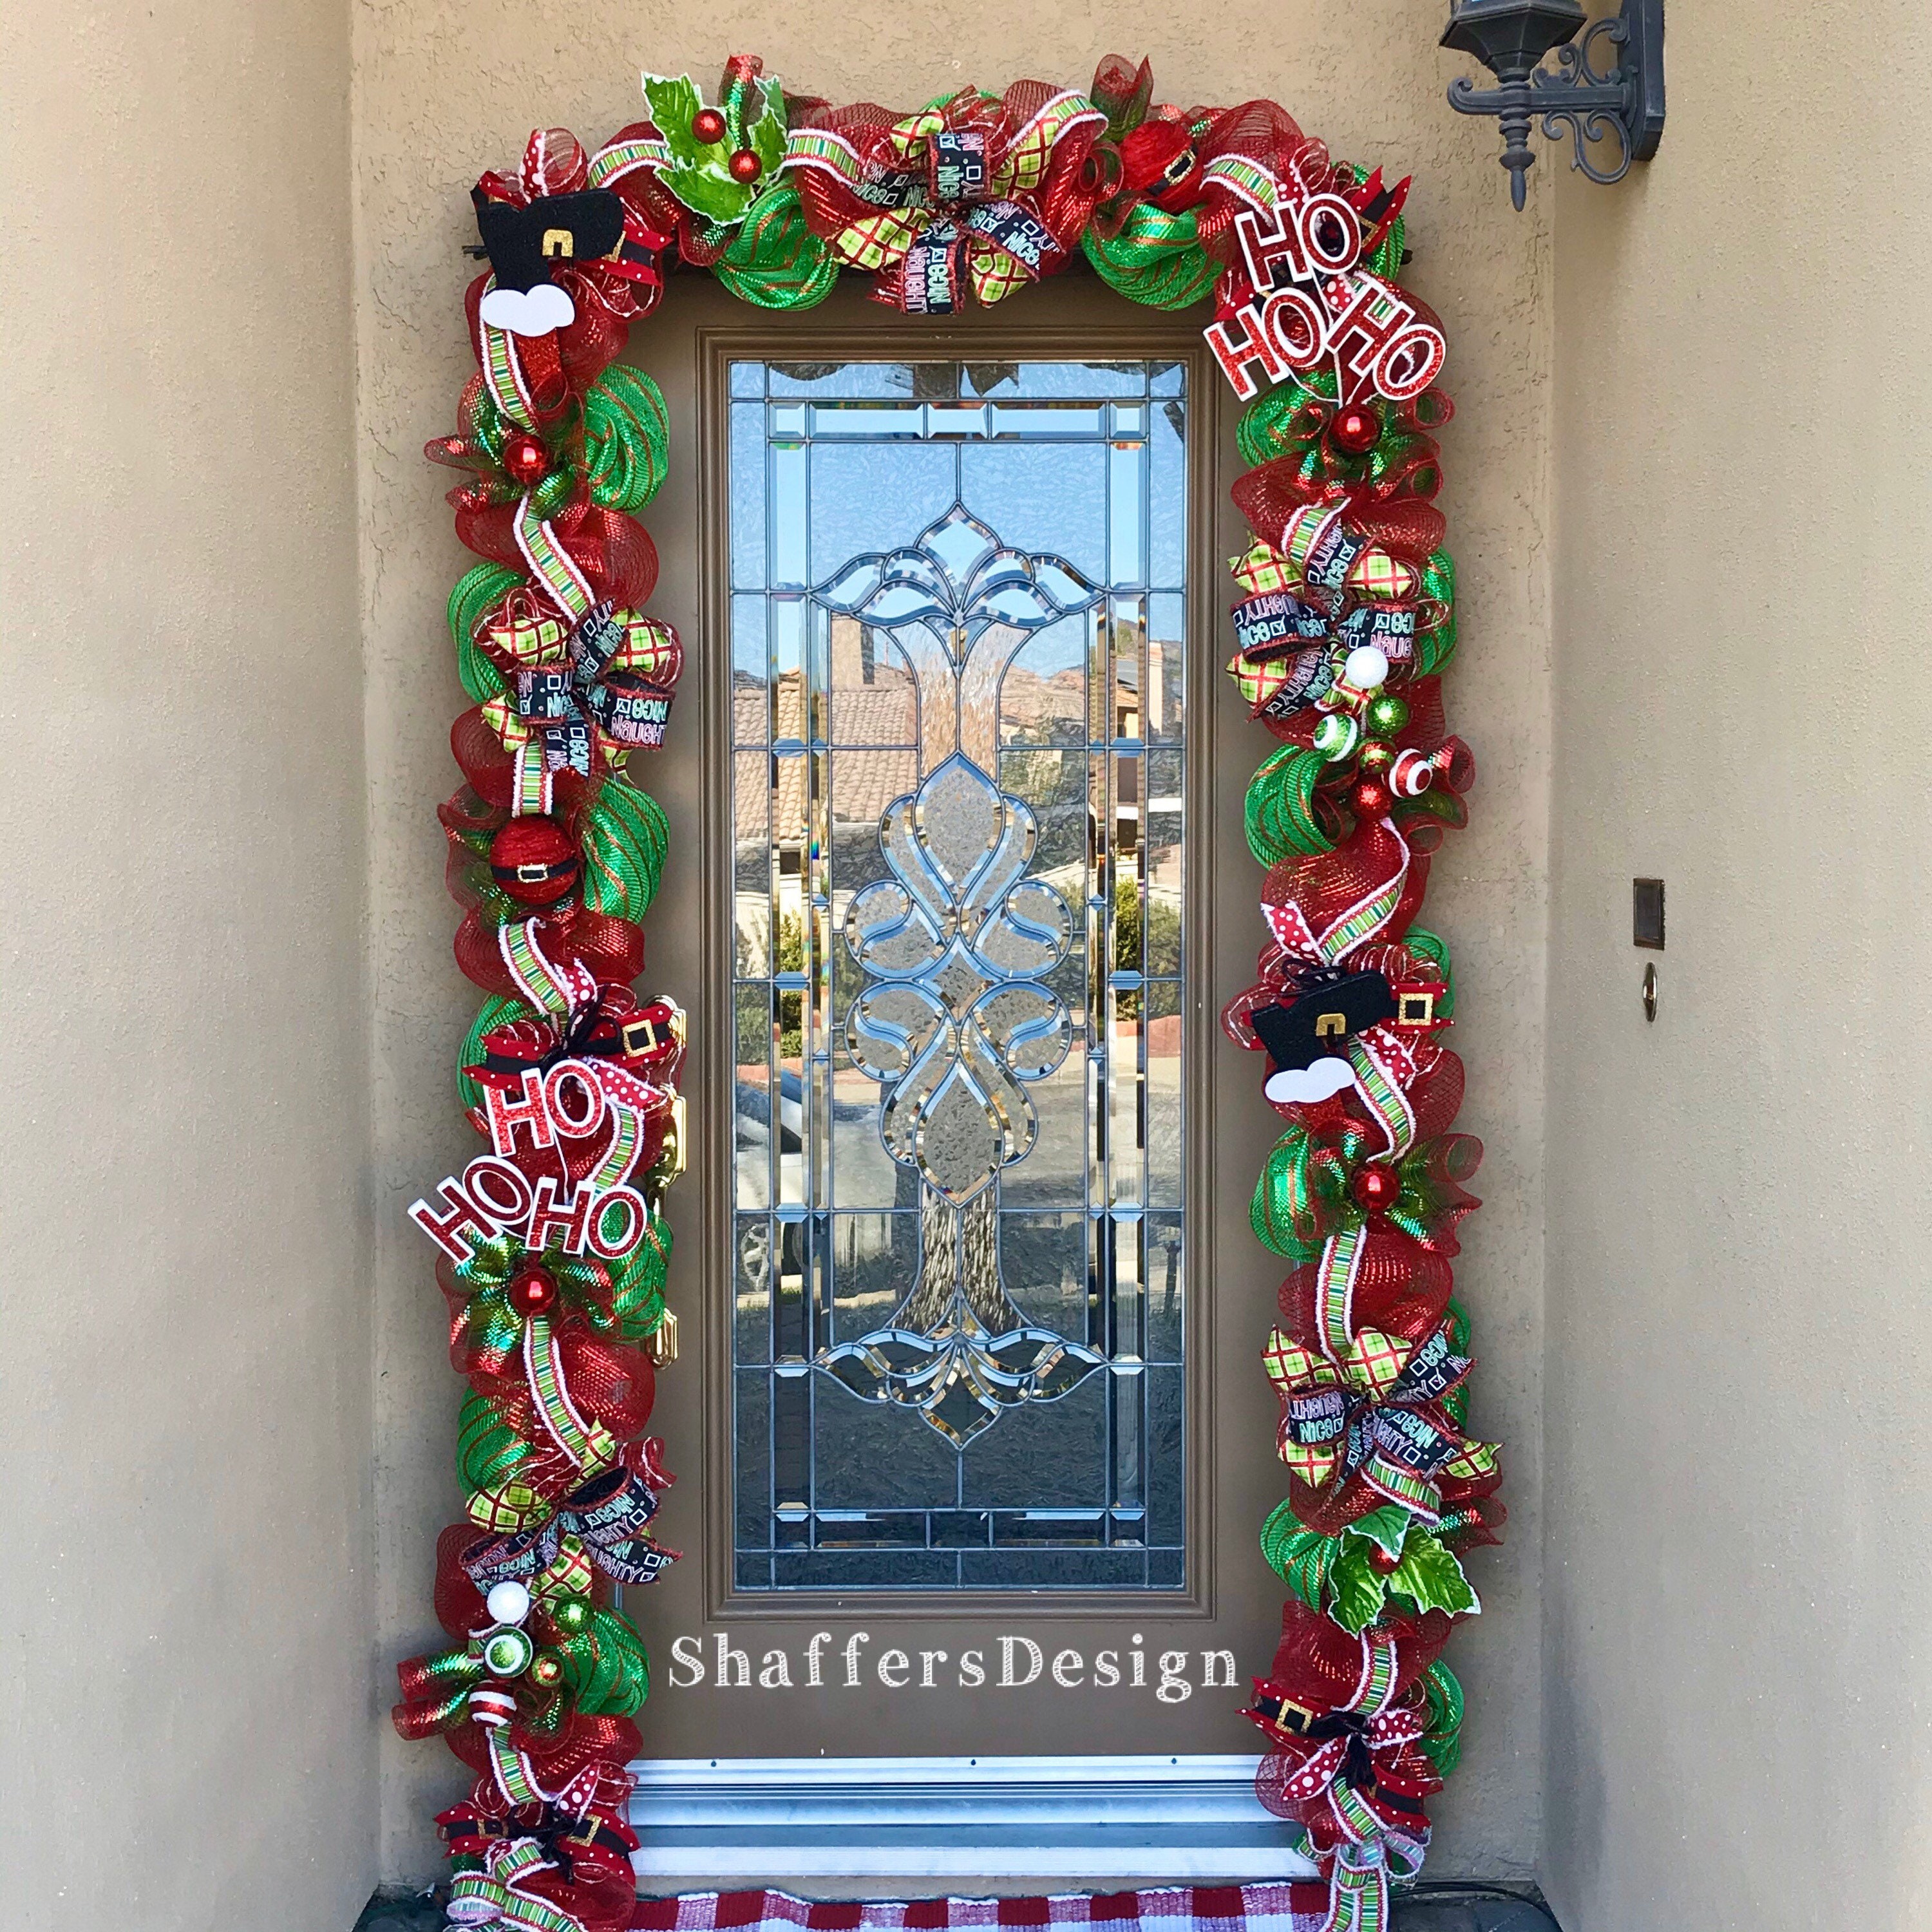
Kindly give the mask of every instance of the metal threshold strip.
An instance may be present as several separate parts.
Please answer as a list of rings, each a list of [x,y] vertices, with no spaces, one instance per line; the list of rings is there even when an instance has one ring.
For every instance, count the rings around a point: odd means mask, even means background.
[[[639,1780],[630,1816],[642,1844],[634,1862],[643,1893],[824,1882],[844,1889],[872,1881],[896,1893],[1024,1889],[1046,1880],[1070,1889],[1169,1882],[1227,1882],[1313,1876],[1314,1868],[1295,1847],[1296,1832],[1264,1811],[1254,1795],[1254,1756],[1167,1756],[646,1760],[630,1767]]]

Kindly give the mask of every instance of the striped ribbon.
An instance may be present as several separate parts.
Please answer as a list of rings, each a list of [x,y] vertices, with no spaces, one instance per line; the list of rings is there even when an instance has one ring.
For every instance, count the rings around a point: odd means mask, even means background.
[[[484,322],[479,314],[477,322],[477,354],[484,383],[494,404],[505,418],[525,430],[535,430],[538,415],[512,334]],[[485,296],[497,286],[494,274],[485,284]]]
[[[531,494],[526,494],[520,504],[514,527],[517,544],[531,574],[574,625],[589,615],[597,600],[586,577],[556,538],[550,524],[536,513]]]
[[[503,1726],[490,1727],[486,1732],[490,1756],[492,1772],[497,1786],[512,1806],[550,1802],[553,1794],[546,1792],[536,1779],[526,1754],[511,1744]]]
[[[616,1456],[618,1444],[602,1424],[587,1424],[572,1402],[565,1378],[556,1339],[546,1317],[535,1315],[526,1320],[522,1342],[526,1381],[546,1430],[566,1456],[586,1474],[608,1465]]]
[[[1390,1913],[1387,1870],[1379,1855],[1366,1859],[1351,1846],[1337,1850],[1330,1875],[1330,1909],[1322,1932],[1387,1932]]]
[[[535,928],[542,922],[534,920],[508,922],[499,929],[499,950],[520,993],[531,1006],[544,1012],[562,1017],[596,998],[596,976],[579,963],[555,964],[544,952]]]
[[[1372,1716],[1382,1714],[1393,1697],[1396,1679],[1397,1652],[1394,1636],[1364,1630],[1360,1639],[1363,1654],[1362,1670],[1355,1690],[1346,1708]]]
[[[583,1920],[526,1890],[524,1882],[541,1872],[556,1868],[532,1839],[493,1841],[486,1852],[484,1869],[459,1873],[453,1878],[447,1911],[452,1925],[492,1924],[514,1932],[585,1932]]]
[[[1354,1076],[1357,1090],[1382,1132],[1388,1145],[1384,1160],[1391,1162],[1400,1160],[1414,1142],[1416,1119],[1412,1106],[1383,1062],[1359,1034],[1346,1040],[1346,1057]]]
[[[555,775],[548,764],[542,739],[531,737],[518,746],[516,749],[512,802],[512,815],[549,815],[554,808]]]
[[[624,176],[641,169],[661,170],[671,167],[674,159],[668,142],[651,136],[614,140],[596,152],[588,164],[588,184],[592,188],[608,188]]]
[[[1352,1297],[1366,1237],[1366,1223],[1350,1226],[1324,1242],[1318,1274],[1317,1316],[1326,1354],[1338,1364],[1346,1354],[1352,1339]]]
[[[1347,955],[1377,936],[1393,917],[1401,900],[1412,856],[1407,844],[1391,820],[1384,818],[1379,823],[1401,846],[1402,860],[1394,878],[1371,891],[1342,914],[1316,941],[1322,958],[1330,964],[1339,964]]]
[[[1232,153],[1216,158],[1203,170],[1200,184],[1202,191],[1217,186],[1264,216],[1273,218],[1281,201],[1282,183],[1264,165],[1247,156]]]
[[[644,1129],[640,1115],[632,1106],[611,1095],[606,1087],[607,1102],[613,1111],[614,1126],[610,1147],[587,1183],[595,1192],[620,1186],[634,1163],[641,1146]]]

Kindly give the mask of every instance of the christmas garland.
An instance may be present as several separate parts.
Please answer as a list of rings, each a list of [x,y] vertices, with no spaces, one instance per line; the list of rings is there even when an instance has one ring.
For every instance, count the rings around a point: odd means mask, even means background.
[[[632,766],[664,738],[682,654],[671,628],[646,614],[658,559],[638,521],[667,474],[666,409],[654,383],[616,359],[674,261],[707,271],[746,302],[777,310],[814,306],[847,268],[870,275],[875,298],[910,314],[993,303],[1083,257],[1122,296],[1162,308],[1216,299],[1208,344],[1247,408],[1236,496],[1256,540],[1235,562],[1236,683],[1282,745],[1254,776],[1246,808],[1268,933],[1256,982],[1223,1016],[1233,1039],[1270,1056],[1268,1095],[1286,1120],[1253,1199],[1256,1236],[1292,1264],[1264,1362],[1280,1396],[1289,1493],[1263,1529],[1262,1550],[1289,1588],[1280,1650],[1248,1712],[1269,1738],[1258,1789],[1329,1874],[1334,1932],[1381,1932],[1390,1881],[1418,1869],[1428,1834],[1422,1802],[1454,1763],[1462,1700],[1439,1654],[1455,1622],[1478,1609],[1459,1558],[1500,1526],[1495,1449],[1466,1435],[1468,1320],[1451,1298],[1450,1262],[1479,1145],[1452,1131],[1463,1074],[1438,1037],[1454,1002],[1445,947],[1414,923],[1433,848],[1462,818],[1470,756],[1444,728],[1439,684],[1456,636],[1433,430],[1448,418],[1439,324],[1399,286],[1405,189],[1335,160],[1272,104],[1184,110],[1154,103],[1148,66],[1103,62],[1088,94],[1023,81],[997,96],[968,88],[908,116],[793,95],[738,56],[710,106],[688,79],[646,78],[647,114],[592,153],[562,130],[533,134],[514,174],[485,174],[472,194],[488,266],[466,302],[478,369],[432,459],[472,472],[449,497],[475,564],[452,592],[448,624],[468,709],[451,734],[464,784],[442,808],[460,968],[486,996],[458,1056],[458,1096],[488,1149],[410,1212],[434,1246],[463,1399],[458,1459],[467,1516],[440,1538],[434,1606],[450,1643],[400,1666],[402,1734],[443,1736],[476,1781],[439,1820],[453,1856],[451,1920],[550,1932],[617,1932],[632,1910],[629,1798],[648,1661],[611,1586],[650,1582],[673,1558],[649,1530],[668,1476],[646,1425],[656,1368],[676,1357],[662,1194],[682,1168],[682,1014],[634,993],[668,829]]]

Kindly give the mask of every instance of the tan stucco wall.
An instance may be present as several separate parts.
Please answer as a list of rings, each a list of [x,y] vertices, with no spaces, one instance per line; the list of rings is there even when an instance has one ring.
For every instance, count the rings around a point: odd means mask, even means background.
[[[0,411],[7,437],[8,534],[0,563],[0,674],[11,748],[4,993],[10,1061],[0,1138],[4,1673],[8,1714],[0,1762],[0,1920],[18,1932],[193,1932],[256,1924],[344,1932],[374,1880],[375,1684],[370,1588],[362,662],[356,628],[346,10],[337,0],[95,0],[86,7],[8,8],[0,53],[8,227]]]
[[[1875,102],[1932,56],[1924,10],[1737,3],[1670,10],[1670,125],[1658,160],[1614,192],[1565,184],[1558,196],[1556,888],[1552,928],[1544,1880],[1568,1932],[1919,1926],[1932,1922],[1932,1870],[1918,1808],[1929,1772],[1923,1487],[1932,1452],[1922,1315],[1928,1270],[1918,1228],[1928,1052],[1916,1009],[1932,961],[1924,830],[1931,489],[1923,442],[1931,398],[1918,321],[1932,289],[1924,170],[1861,135]],[[1644,1024],[1628,925],[1630,878],[1666,877],[1670,922],[1658,1021]]]
[[[386,1666],[429,1636],[433,1538],[458,1506],[452,1464],[457,1391],[441,1342],[441,1306],[404,1205],[468,1148],[451,1095],[452,1054],[476,1004],[452,964],[434,806],[454,784],[446,732],[462,702],[442,634],[442,603],[464,562],[440,496],[448,479],[420,460],[423,439],[447,430],[471,359],[460,322],[467,188],[483,167],[512,163],[531,126],[561,122],[595,140],[638,112],[638,70],[691,70],[710,87],[728,53],[748,49],[801,88],[909,106],[969,79],[995,87],[1026,74],[1084,83],[1106,52],[1149,52],[1164,99],[1278,98],[1342,152],[1414,174],[1412,283],[1443,312],[1453,334],[1448,382],[1462,412],[1446,436],[1452,545],[1462,570],[1463,653],[1450,704],[1484,766],[1474,830],[1454,842],[1433,874],[1430,920],[1454,946],[1461,991],[1457,1042],[1472,1073],[1463,1124],[1488,1141],[1484,1212],[1471,1224],[1460,1281],[1477,1320],[1484,1361],[1476,1420],[1511,1444],[1510,1545],[1479,1564],[1489,1611],[1455,1650],[1472,1708],[1464,1767],[1440,1806],[1436,1870],[1526,1874],[1535,1859],[1538,1798],[1538,1428],[1540,1412],[1543,942],[1546,914],[1548,235],[1544,202],[1511,216],[1490,128],[1460,122],[1441,100],[1453,63],[1436,52],[1432,21],[1410,0],[1301,1],[1268,11],[1258,34],[1251,13],[1127,5],[728,4],[709,11],[594,0],[562,8],[483,0],[395,7],[363,0],[355,8],[362,503],[369,716],[375,1046],[378,1534],[381,1655]],[[439,1868],[430,1816],[460,1783],[446,1754],[382,1736],[384,1875],[419,1879]],[[698,1444],[676,1443],[665,1540],[696,1548]],[[692,862],[693,832],[680,827],[673,863]],[[673,1221],[696,1210],[689,1188],[674,1195]]]

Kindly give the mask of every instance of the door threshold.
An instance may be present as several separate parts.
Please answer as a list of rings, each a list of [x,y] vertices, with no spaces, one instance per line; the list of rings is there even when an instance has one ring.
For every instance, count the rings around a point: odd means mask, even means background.
[[[1257,1756],[1242,1755],[1090,1756],[664,1760],[638,1761],[630,1819],[641,1844],[633,1862],[644,1893],[771,1887],[856,1895],[866,1890],[901,1896],[1061,1889],[1120,1889],[1145,1884],[1279,1880],[1315,1876],[1295,1828],[1270,1816],[1254,1795]]]

